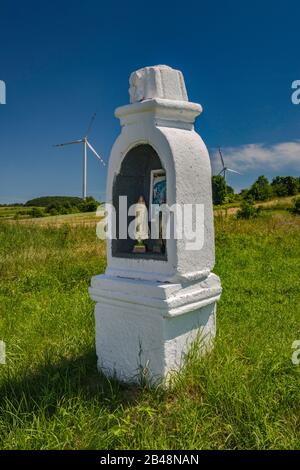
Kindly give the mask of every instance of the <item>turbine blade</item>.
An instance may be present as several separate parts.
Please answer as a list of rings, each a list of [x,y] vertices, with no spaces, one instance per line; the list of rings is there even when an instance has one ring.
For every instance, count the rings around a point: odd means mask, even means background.
[[[79,140],[73,141],[57,144],[53,145],[55,147],[59,147],[67,145],[82,143],[83,141],[83,139]]]
[[[233,170],[229,168],[227,168],[227,171],[241,175],[241,173],[235,170]]]
[[[102,163],[105,167],[105,163],[101,156],[99,155],[90,143],[86,140],[86,143],[90,149],[95,155]]]
[[[94,113],[91,118],[87,131],[85,137],[87,138],[90,132],[94,121],[96,116],[96,113]]]
[[[219,153],[221,160],[223,168],[225,167],[225,166],[222,154],[220,147],[219,149]]]

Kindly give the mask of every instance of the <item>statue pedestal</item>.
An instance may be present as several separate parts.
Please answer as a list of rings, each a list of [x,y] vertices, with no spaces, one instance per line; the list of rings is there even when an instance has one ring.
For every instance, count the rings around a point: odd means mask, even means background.
[[[220,297],[221,289],[219,278],[211,273],[205,280],[185,285],[121,278],[104,275],[95,276],[92,280],[90,291],[91,297],[96,303],[95,311],[96,329],[96,348],[98,359],[98,366],[107,376],[114,377],[122,381],[137,383],[144,379],[153,385],[159,382],[167,382],[171,373],[180,369],[183,365],[185,356],[192,342],[199,338],[205,351],[211,348],[216,329],[215,324],[216,303]]]
[[[146,246],[144,245],[134,245],[133,252],[134,253],[145,253],[146,251]]]

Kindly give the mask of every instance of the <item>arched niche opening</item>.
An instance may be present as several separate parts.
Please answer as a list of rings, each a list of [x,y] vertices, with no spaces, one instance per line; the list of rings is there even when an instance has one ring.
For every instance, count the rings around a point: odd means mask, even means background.
[[[119,201],[120,196],[127,196],[127,209],[138,202],[140,196],[144,196],[145,204],[150,214],[150,205],[154,200],[153,198],[155,182],[160,177],[165,179],[164,188],[165,195],[166,193],[167,176],[157,153],[150,144],[141,144],[129,150],[123,160],[120,170],[113,183],[113,202],[116,212],[116,238],[112,242],[112,257],[124,257],[134,259],[151,259],[167,261],[166,240],[149,238],[145,241],[146,253],[134,253],[133,251],[136,241],[131,239],[129,236],[125,239],[120,238]],[[127,229],[130,223],[135,217],[128,214],[122,214],[127,223]],[[151,233],[151,225],[149,221],[149,233]]]

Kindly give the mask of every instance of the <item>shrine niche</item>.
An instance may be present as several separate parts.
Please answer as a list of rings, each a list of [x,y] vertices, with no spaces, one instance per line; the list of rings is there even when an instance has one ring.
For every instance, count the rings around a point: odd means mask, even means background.
[[[155,215],[152,210],[153,204],[157,205],[166,203],[166,172],[157,153],[150,144],[140,144],[130,149],[123,159],[119,173],[115,177],[113,185],[113,205],[118,216],[120,209],[119,202],[119,196],[126,196],[128,208],[134,204],[138,204],[140,198],[144,198],[144,203],[148,213],[148,236],[144,238],[144,250],[136,250],[138,238],[134,239],[128,238],[120,238],[119,233],[119,226],[120,222],[119,217],[116,218],[116,239],[112,241],[112,256],[117,257],[132,257],[136,256],[147,259],[167,260],[167,253],[161,231],[159,238],[153,238],[151,231],[151,216]],[[127,227],[133,220],[136,215],[127,215]]]

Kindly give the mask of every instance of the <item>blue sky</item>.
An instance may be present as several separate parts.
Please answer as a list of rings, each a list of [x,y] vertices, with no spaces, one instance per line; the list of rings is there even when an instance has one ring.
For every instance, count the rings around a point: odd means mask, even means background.
[[[201,103],[205,111],[197,120],[196,128],[208,146],[215,172],[219,170],[215,152],[218,146],[222,146],[226,163],[244,174],[230,176],[229,183],[237,189],[246,187],[259,175],[300,174],[300,107],[291,103],[291,82],[300,78],[299,54],[300,34],[300,3],[295,1],[278,2],[264,1],[192,1],[186,2],[166,1],[136,2],[87,0],[83,1],[13,1],[0,3],[0,79],[7,83],[7,105],[0,105],[0,203],[19,202],[42,195],[81,195],[81,151],[78,145],[59,149],[52,147],[53,143],[80,138],[85,132],[91,115],[96,111],[97,118],[89,140],[107,160],[113,142],[121,129],[113,111],[117,106],[128,103],[128,77],[132,71],[146,65],[166,64],[183,71],[190,100]],[[106,171],[94,156],[90,155],[88,163],[88,194],[104,200]]]

